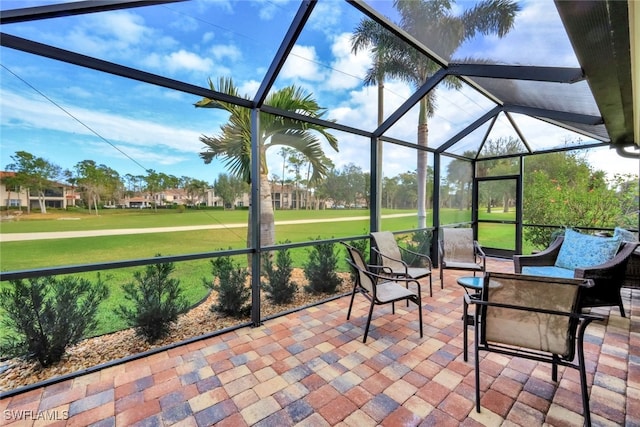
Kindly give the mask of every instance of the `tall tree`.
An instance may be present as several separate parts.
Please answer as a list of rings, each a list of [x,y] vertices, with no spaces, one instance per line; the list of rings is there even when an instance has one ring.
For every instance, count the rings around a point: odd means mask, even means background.
[[[198,208],[205,198],[209,184],[205,181],[187,177],[182,177],[182,186],[186,193],[189,203]]]
[[[260,187],[260,240],[262,245],[275,245],[275,233],[274,214],[266,155],[268,149],[275,146],[287,146],[303,154],[312,165],[312,181],[320,180],[326,175],[327,167],[320,137],[328,142],[333,149],[338,150],[337,139],[322,126],[290,118],[261,113],[259,135],[257,135],[260,153],[259,177]],[[221,134],[217,136],[201,136],[200,141],[206,145],[205,150],[199,154],[207,165],[215,158],[221,158],[233,175],[240,177],[247,183],[251,183],[251,113],[249,109],[227,102],[204,98],[195,104],[196,107],[221,109],[230,113],[229,122],[221,126]],[[266,100],[266,104],[285,111],[292,111],[310,118],[322,118],[326,112],[311,96],[295,86],[289,86],[271,93]],[[217,86],[209,79],[209,89],[238,97],[239,93],[231,78],[220,78]],[[251,217],[249,217],[248,233],[251,233]],[[252,235],[248,234],[248,246]]]
[[[588,163],[585,153],[571,152],[558,152],[529,156],[525,160],[525,173],[523,177],[523,217],[525,224],[538,225],[548,225],[578,227],[601,227],[610,228],[624,224],[624,213],[621,208],[626,195],[619,193],[620,183],[616,177],[612,182],[607,180],[603,171],[596,170]],[[524,237],[539,248],[545,248],[549,243],[553,228],[534,227],[524,227]],[[637,193],[629,193],[630,197],[637,197],[638,175],[626,177],[632,181]],[[634,207],[637,209],[637,198]]]
[[[145,182],[145,191],[147,191],[151,200],[153,204],[154,210],[157,211],[157,206],[159,202],[159,193],[165,188],[164,186],[163,173],[159,173],[152,169],[147,170],[147,174],[144,178]]]
[[[295,202],[295,209],[299,210],[301,205],[300,188],[300,182],[302,178],[301,169],[302,171],[303,166],[307,163],[305,157],[301,153],[297,152],[293,152],[289,157],[289,166],[290,164],[289,172],[292,172],[294,174]]]
[[[7,169],[16,173],[18,181],[27,188],[28,192],[27,198],[29,199],[31,192],[36,192],[38,196],[38,201],[40,209],[43,214],[47,214],[45,199],[45,191],[49,189],[53,186],[57,186],[56,180],[61,178],[62,172],[62,168],[56,164],[52,163],[41,157],[37,157],[32,154],[25,151],[18,151],[10,158],[15,162],[7,166]],[[30,211],[30,202],[28,202],[28,208]]]
[[[234,201],[244,193],[248,191],[248,185],[243,181],[240,178],[226,174],[220,174],[217,180],[215,180],[213,185],[215,193],[223,200],[223,205],[225,209],[229,206],[233,209],[235,206]]]
[[[118,198],[122,184],[118,172],[111,168],[102,164],[98,165],[92,160],[85,160],[75,164],[76,176],[73,180],[82,192],[86,203],[90,211],[92,204],[96,214],[98,214],[98,204],[104,198],[109,198],[113,200]]]
[[[427,46],[436,48],[436,52],[446,59],[450,59],[457,49],[465,42],[473,38],[478,34],[494,34],[501,38],[512,28],[519,5],[509,0],[484,0],[457,16],[453,14],[453,0],[394,0],[394,6],[400,14],[400,26]],[[386,76],[404,81],[419,89],[440,67],[421,53],[391,35],[380,25],[365,18],[356,29],[352,38],[352,50],[370,49],[373,57],[373,63],[365,78],[365,85],[381,84]],[[427,176],[427,151],[419,148],[417,152],[418,204],[418,228],[426,228]],[[420,100],[417,136],[418,146],[424,148],[428,147],[428,118],[434,115],[436,98],[433,90]],[[452,78],[445,81],[449,86],[458,87],[460,83]]]

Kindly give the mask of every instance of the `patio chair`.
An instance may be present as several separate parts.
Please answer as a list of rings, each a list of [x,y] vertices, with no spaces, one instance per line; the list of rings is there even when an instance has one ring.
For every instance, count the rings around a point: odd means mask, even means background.
[[[356,293],[360,293],[366,297],[370,302],[370,306],[363,339],[363,343],[366,343],[373,311],[374,305],[392,304],[392,313],[395,314],[395,302],[404,300],[414,302],[418,307],[418,316],[420,333],[420,337],[423,338],[422,312],[420,283],[416,280],[408,278],[381,276],[372,272],[370,266],[366,264],[360,251],[352,246],[342,242],[347,249],[349,256],[348,262],[353,269],[355,274],[355,281],[347,316],[349,321],[354,300]],[[408,288],[408,283],[415,283],[417,286],[417,293]],[[402,283],[406,283],[407,287],[403,286]]]
[[[625,282],[628,263],[638,243],[626,242],[619,244],[615,241],[611,241],[613,249],[613,257],[606,260],[594,261],[593,265],[585,266],[587,255],[597,255],[603,252],[592,249],[599,239],[604,244],[608,238],[585,235],[571,231],[559,237],[546,249],[534,255],[517,255],[513,257],[515,273],[534,275],[588,279],[592,279],[595,286],[583,292],[580,304],[580,308],[613,306],[617,306],[622,317],[626,317],[620,291]],[[576,259],[580,261],[581,266],[567,265],[565,261],[561,261],[561,251],[564,244],[579,247],[579,249],[567,248],[565,253],[576,253]]]
[[[378,256],[378,260],[382,273],[387,274],[393,277],[403,277],[417,280],[425,277],[429,277],[429,284],[430,296],[432,296],[432,263],[431,259],[428,255],[415,252],[399,246],[393,234],[389,231],[383,231],[379,232],[372,232],[371,236],[373,240],[372,250]],[[409,266],[407,262],[403,261],[402,256],[403,252],[419,260],[422,267],[417,267]]]
[[[590,418],[589,401],[583,344],[586,327],[594,320],[603,320],[603,317],[581,314],[578,305],[580,293],[594,285],[590,280],[557,278],[500,273],[485,273],[481,297],[477,299],[465,295],[465,304],[475,304],[475,389],[476,411],[480,413],[480,362],[479,351],[494,352],[513,357],[520,357],[552,364],[552,381],[557,382],[558,365],[574,368],[579,371],[585,425],[590,426]],[[577,361],[574,360],[577,347]]]
[[[473,229],[469,228],[440,228],[439,251],[439,264],[441,287],[443,287],[443,269],[452,269],[472,271],[474,276],[479,272],[484,273],[486,270],[486,257],[484,252],[478,242],[473,239]]]

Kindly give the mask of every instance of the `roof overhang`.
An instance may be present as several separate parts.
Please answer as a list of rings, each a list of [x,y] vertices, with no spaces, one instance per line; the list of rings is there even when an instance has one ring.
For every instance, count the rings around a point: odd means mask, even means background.
[[[599,109],[609,136],[611,145],[621,152],[632,148],[630,156],[640,156],[637,146],[640,146],[640,59],[637,26],[640,21],[640,8],[633,0],[627,1],[606,0],[602,1],[574,1],[556,0],[556,6]]]

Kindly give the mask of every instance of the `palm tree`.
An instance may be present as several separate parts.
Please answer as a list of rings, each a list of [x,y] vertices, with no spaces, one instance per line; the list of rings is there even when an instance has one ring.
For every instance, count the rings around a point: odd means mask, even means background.
[[[290,118],[261,113],[260,120],[260,132],[258,136],[260,155],[260,237],[262,247],[275,244],[274,212],[271,197],[271,186],[266,158],[267,149],[277,145],[289,147],[301,153],[310,162],[312,170],[311,181],[318,181],[326,175],[328,168],[321,145],[321,137],[325,139],[334,150],[338,150],[337,139],[322,126]],[[196,107],[221,109],[230,113],[229,122],[221,126],[221,134],[217,136],[201,136],[199,140],[206,145],[206,151],[199,153],[206,164],[219,157],[226,165],[230,173],[246,182],[251,184],[251,111],[247,108],[226,102],[204,98],[195,104]],[[274,92],[264,101],[268,105],[286,111],[291,111],[313,118],[322,118],[326,111],[308,94],[292,85]],[[211,90],[239,97],[238,89],[230,78],[219,78],[218,87],[209,79],[209,86]],[[247,244],[251,242],[251,217],[249,217]]]
[[[445,59],[449,59],[464,42],[473,38],[478,34],[495,34],[502,37],[513,27],[515,16],[520,6],[509,0],[486,0],[465,11],[459,16],[452,15],[452,0],[394,0],[394,6],[400,14],[400,26],[419,41],[432,48]],[[424,55],[392,35],[380,25],[366,18],[357,27],[352,37],[352,51],[370,48],[374,58],[372,66],[365,77],[365,85],[382,84],[385,76],[404,81],[419,89],[440,67]],[[418,228],[426,228],[426,195],[427,151],[417,150],[418,197]],[[419,119],[417,133],[418,147],[428,147],[428,118],[433,116],[436,100],[433,90],[419,102]],[[459,87],[459,82],[454,79],[446,79],[447,84],[452,87]]]

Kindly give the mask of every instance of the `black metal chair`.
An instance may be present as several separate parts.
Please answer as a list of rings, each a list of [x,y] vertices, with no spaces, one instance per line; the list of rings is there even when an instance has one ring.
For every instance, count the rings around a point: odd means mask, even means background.
[[[617,306],[622,317],[626,316],[620,292],[622,287],[625,283],[628,263],[638,244],[634,242],[623,242],[615,256],[607,262],[594,266],[575,268],[573,278],[586,279],[591,279],[596,285],[583,293],[580,303],[582,308],[613,306]],[[539,267],[554,266],[564,242],[564,237],[560,236],[546,249],[534,255],[514,255],[514,272],[527,274],[527,267]]]
[[[472,271],[474,276],[478,273],[483,273],[486,269],[486,256],[479,243],[473,239],[473,229],[469,228],[441,228],[438,244],[439,256],[439,264],[441,287],[444,286],[443,281],[444,277],[443,272],[444,269],[452,269]]]
[[[533,360],[552,364],[552,380],[557,382],[557,370],[559,365],[574,368],[579,371],[585,425],[591,425],[583,342],[586,327],[594,320],[603,320],[602,317],[580,313],[579,303],[580,293],[593,286],[592,280],[576,279],[567,279],[502,273],[486,272],[484,279],[483,290],[479,299],[474,299],[465,294],[464,316],[469,305],[475,306],[475,387],[476,411],[480,413],[480,350]],[[577,362],[574,361],[577,347]]]
[[[360,293],[366,297],[370,302],[370,306],[363,339],[363,343],[366,342],[372,317],[373,309],[375,305],[392,304],[392,313],[396,314],[394,302],[399,301],[411,301],[418,306],[420,337],[423,337],[422,313],[420,284],[416,279],[398,277],[394,278],[379,275],[372,272],[370,267],[380,267],[378,266],[368,266],[359,250],[354,247],[342,242],[347,249],[349,256],[348,262],[354,270],[356,280],[355,281],[347,316],[349,321],[354,300],[356,293]],[[417,293],[408,288],[409,283],[414,283],[417,287]],[[407,284],[406,288],[401,283]]]
[[[382,272],[391,276],[418,279],[429,277],[429,282],[430,296],[432,296],[432,263],[431,259],[428,255],[415,252],[399,246],[393,234],[389,231],[383,231],[379,232],[372,232],[371,235],[374,244],[371,247],[378,257]],[[402,258],[402,253],[407,254],[420,261],[422,266],[416,267],[408,265]]]

